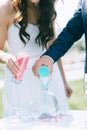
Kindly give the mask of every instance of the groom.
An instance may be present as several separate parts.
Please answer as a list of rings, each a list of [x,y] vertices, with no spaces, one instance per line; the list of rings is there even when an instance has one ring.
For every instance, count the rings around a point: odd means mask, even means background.
[[[38,68],[44,64],[45,65],[49,67],[51,74],[52,72],[52,68],[54,63],[58,60],[59,60],[59,58],[63,56],[75,42],[81,38],[84,33],[85,35],[85,39],[86,49],[86,53],[85,68],[85,72],[87,72],[87,0],[80,0],[78,6],[78,7],[72,18],[69,20],[66,26],[59,35],[53,44],[49,49],[49,50],[42,55],[41,58],[36,61],[32,69],[34,74],[37,76],[38,76],[37,72]]]

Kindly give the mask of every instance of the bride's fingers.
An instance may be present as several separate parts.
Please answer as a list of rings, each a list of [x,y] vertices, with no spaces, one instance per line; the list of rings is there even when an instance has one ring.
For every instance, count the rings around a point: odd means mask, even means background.
[[[11,73],[15,75],[19,74],[19,73],[21,70],[20,65],[16,62],[15,62],[11,59],[9,59],[7,63],[7,67],[11,72]]]

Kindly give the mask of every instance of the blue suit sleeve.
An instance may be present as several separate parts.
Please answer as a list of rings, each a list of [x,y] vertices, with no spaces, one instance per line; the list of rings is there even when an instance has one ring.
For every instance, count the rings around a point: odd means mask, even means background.
[[[54,61],[55,62],[67,52],[71,47],[74,43],[75,42],[80,39],[84,32],[82,19],[81,8],[77,10],[73,16],[74,17],[70,19],[66,26],[62,31],[54,42],[49,49],[50,50],[48,50],[42,55],[47,55],[51,57]]]

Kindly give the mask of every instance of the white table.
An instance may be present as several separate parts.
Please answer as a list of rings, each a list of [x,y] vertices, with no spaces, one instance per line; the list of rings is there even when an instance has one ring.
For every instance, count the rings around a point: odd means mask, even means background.
[[[0,130],[87,130],[87,110],[82,110],[84,111],[78,110],[74,110],[70,111],[70,112],[72,116],[73,117],[69,119],[72,120],[68,122],[63,125],[58,125],[58,123],[41,122],[35,121],[31,121],[25,122],[21,121],[15,117],[11,117],[2,119],[0,121]]]

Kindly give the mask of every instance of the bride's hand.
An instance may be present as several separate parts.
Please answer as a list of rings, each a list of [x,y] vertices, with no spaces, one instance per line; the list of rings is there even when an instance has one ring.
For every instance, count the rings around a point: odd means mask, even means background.
[[[71,97],[72,93],[73,93],[73,89],[70,87],[68,83],[66,83],[65,85],[64,83],[66,95],[67,97]]]
[[[12,56],[8,56],[6,63],[6,65],[7,67],[14,76],[19,74],[21,70],[21,68],[17,61],[16,57],[15,57],[11,55]]]

